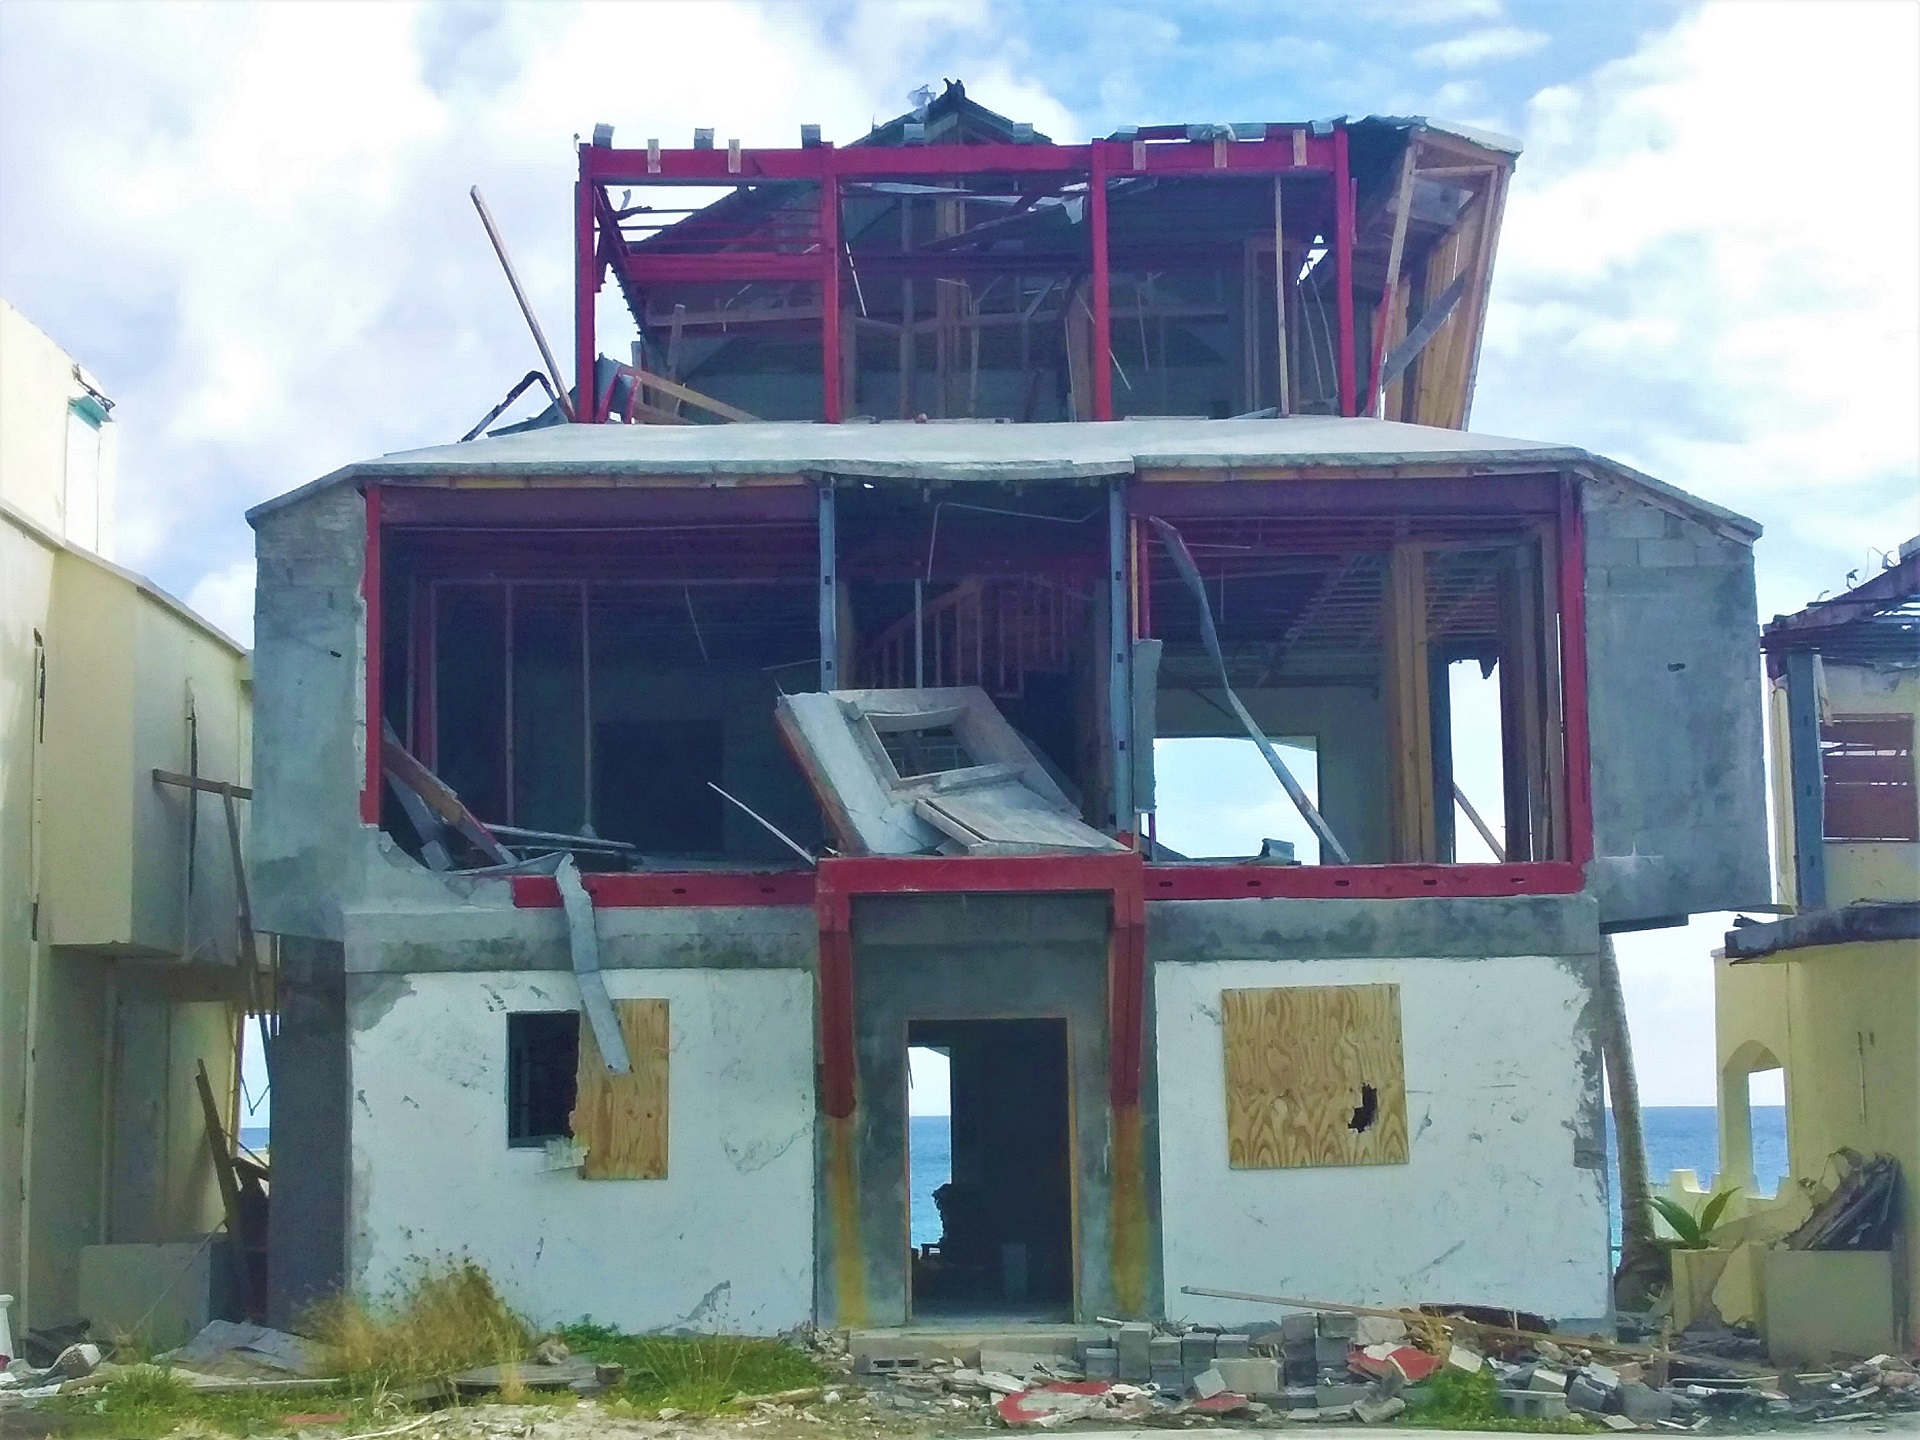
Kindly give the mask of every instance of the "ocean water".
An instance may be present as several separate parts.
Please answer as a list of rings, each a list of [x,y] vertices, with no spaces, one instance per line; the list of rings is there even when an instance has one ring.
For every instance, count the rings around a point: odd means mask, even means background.
[[[1703,1186],[1710,1186],[1719,1165],[1716,1112],[1712,1106],[1647,1107],[1642,1114],[1651,1177],[1657,1186],[1675,1169],[1692,1169]],[[951,1164],[949,1120],[943,1116],[915,1116],[910,1119],[911,1179],[910,1237],[915,1245],[937,1242],[941,1225],[932,1192],[949,1178]],[[1756,1188],[1762,1194],[1773,1194],[1787,1170],[1785,1111],[1780,1106],[1754,1106],[1751,1110]],[[1619,1188],[1616,1145],[1609,1111],[1607,1130],[1613,1241],[1617,1245],[1620,1237]]]

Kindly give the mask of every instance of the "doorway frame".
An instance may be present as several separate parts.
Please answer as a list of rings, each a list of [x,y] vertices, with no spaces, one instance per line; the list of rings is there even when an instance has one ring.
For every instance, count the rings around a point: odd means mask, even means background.
[[[1067,1175],[1070,1294],[1068,1323],[1077,1323],[1082,1295],[1081,1191],[1078,1158],[1080,1139],[1074,1064],[1076,1047],[1070,1015],[1057,1011],[1038,1013],[997,1013],[950,1017],[915,1017],[902,1021],[901,1039],[903,1059],[912,1048],[911,1035],[914,1024],[972,1024],[1005,1021],[1056,1021],[1063,1029]],[[907,1204],[904,1210],[903,1237],[906,1249],[906,1317],[908,1325],[916,1324],[917,1293],[914,1281],[912,1229],[912,1116],[903,1105],[904,1134],[903,1159]],[[910,1060],[903,1062],[903,1074],[910,1074]],[[949,1152],[951,1157],[951,1109],[949,1115]]]

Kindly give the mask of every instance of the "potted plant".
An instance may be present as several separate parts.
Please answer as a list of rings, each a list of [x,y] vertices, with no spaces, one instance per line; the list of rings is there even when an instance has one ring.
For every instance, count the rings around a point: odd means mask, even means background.
[[[1650,1203],[1659,1219],[1672,1231],[1672,1237],[1661,1239],[1670,1256],[1673,1287],[1673,1325],[1682,1331],[1697,1318],[1712,1309],[1712,1297],[1733,1251],[1715,1246],[1715,1233],[1739,1187],[1733,1187],[1711,1195],[1696,1215],[1685,1206],[1666,1196],[1652,1196]]]

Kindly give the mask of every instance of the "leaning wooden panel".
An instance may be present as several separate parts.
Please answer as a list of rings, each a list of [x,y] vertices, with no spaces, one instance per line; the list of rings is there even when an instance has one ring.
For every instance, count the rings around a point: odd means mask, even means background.
[[[580,1026],[576,1103],[571,1116],[572,1135],[587,1148],[581,1175],[587,1179],[662,1179],[668,1175],[669,1123],[668,1002],[660,998],[614,1001],[631,1064],[630,1074],[618,1075],[607,1070],[589,1025]]]
[[[1233,1169],[1282,1168],[1407,1163],[1408,1131],[1398,985],[1370,985],[1229,990],[1222,993],[1229,1160]]]

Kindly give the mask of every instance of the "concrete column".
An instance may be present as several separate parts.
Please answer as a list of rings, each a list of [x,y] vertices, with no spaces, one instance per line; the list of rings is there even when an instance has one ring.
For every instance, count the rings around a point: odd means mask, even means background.
[[[269,1238],[269,1320],[276,1326],[292,1326],[313,1302],[341,1289],[346,1277],[346,1225],[349,1177],[349,1070],[342,944],[283,936],[279,985],[280,1031],[275,1045],[270,1149],[274,1173]]]

